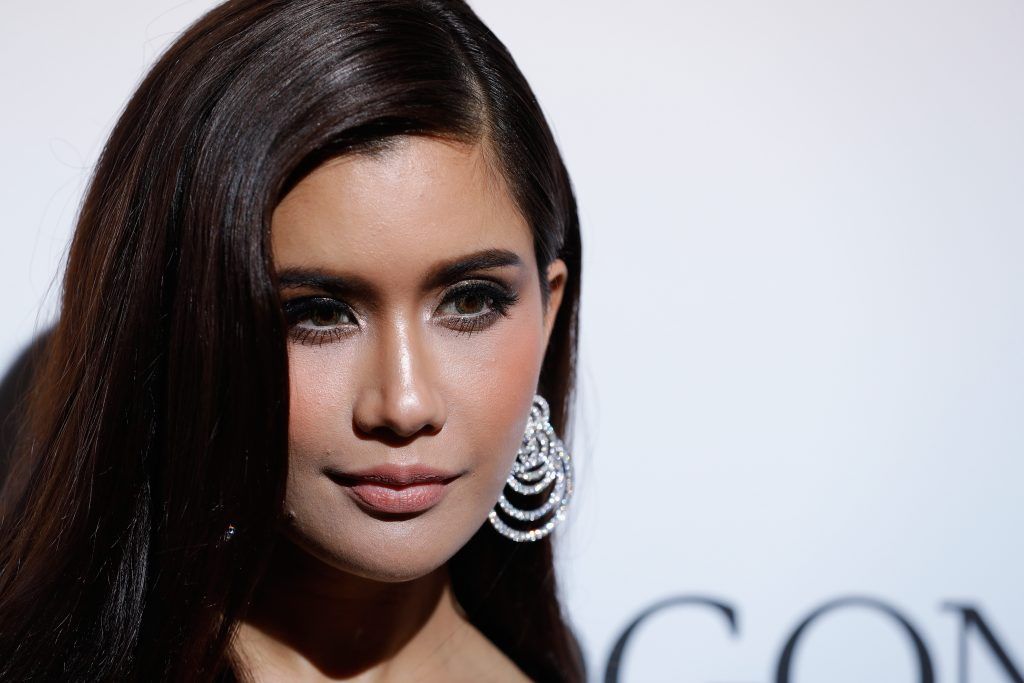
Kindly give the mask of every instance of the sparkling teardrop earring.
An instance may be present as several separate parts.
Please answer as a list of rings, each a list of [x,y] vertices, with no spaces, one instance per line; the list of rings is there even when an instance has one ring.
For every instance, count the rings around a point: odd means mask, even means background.
[[[552,489],[546,500],[538,507],[527,509],[519,508],[510,503],[503,492],[488,517],[491,524],[501,534],[514,541],[523,542],[540,540],[549,534],[565,517],[565,512],[573,492],[573,467],[570,455],[566,451],[562,442],[551,425],[549,403],[537,393],[533,399],[529,416],[523,438],[506,485],[517,493],[526,496],[538,495],[553,484]],[[522,530],[514,528],[501,519],[499,511],[520,522],[534,522],[550,515],[549,519],[536,527]]]

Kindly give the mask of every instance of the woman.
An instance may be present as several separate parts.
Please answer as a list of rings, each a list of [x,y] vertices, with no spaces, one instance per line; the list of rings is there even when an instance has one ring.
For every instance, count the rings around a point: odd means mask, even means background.
[[[571,462],[558,437],[567,438],[573,389],[580,269],[579,224],[570,181],[537,101],[505,48],[464,3],[453,0],[251,0],[220,5],[187,30],[157,63],[127,105],[101,156],[80,214],[67,266],[61,314],[32,387],[19,457],[5,483],[0,538],[0,680],[584,680],[584,661],[558,601],[550,534],[572,496]]]

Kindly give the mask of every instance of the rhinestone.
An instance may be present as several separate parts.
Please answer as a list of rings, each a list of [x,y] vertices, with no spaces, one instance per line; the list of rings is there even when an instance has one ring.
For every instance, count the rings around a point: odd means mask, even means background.
[[[521,495],[528,496],[541,494],[551,486],[551,491],[540,505],[527,509],[516,507],[501,493],[496,508],[490,511],[488,518],[493,527],[500,533],[514,541],[522,542],[540,540],[549,534],[565,517],[565,512],[573,492],[573,470],[571,458],[549,421],[550,411],[547,401],[537,393],[534,397],[521,445],[506,484],[512,490]],[[513,528],[500,517],[499,510],[513,519],[524,522],[533,522],[550,515],[548,519],[537,527],[523,530]]]

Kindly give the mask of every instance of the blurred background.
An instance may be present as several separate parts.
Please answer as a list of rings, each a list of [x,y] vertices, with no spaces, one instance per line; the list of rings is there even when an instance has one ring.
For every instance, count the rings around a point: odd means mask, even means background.
[[[1020,683],[1024,674],[1024,353],[1024,4],[1018,0],[697,1],[471,0],[471,4],[509,48],[540,98],[572,174],[581,213],[584,248],[580,398],[574,445],[579,480],[570,518],[558,534],[562,587],[595,681]],[[157,55],[213,1],[64,0],[6,6],[0,28],[0,83],[7,105],[0,109],[0,373],[6,370],[58,310],[59,278],[78,206],[95,160],[123,105]]]

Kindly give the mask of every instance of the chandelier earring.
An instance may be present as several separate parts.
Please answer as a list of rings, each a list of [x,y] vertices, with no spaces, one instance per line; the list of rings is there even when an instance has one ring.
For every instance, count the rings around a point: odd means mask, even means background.
[[[533,399],[524,435],[505,488],[488,517],[493,527],[505,537],[518,542],[536,541],[546,537],[565,517],[565,513],[573,492],[573,465],[569,454],[550,423],[550,410],[548,402],[537,393]],[[525,500],[544,494],[550,489],[540,506],[528,507],[524,504],[513,504],[505,494]],[[511,518],[510,523],[503,520],[501,514]],[[517,528],[513,524],[524,528]]]

